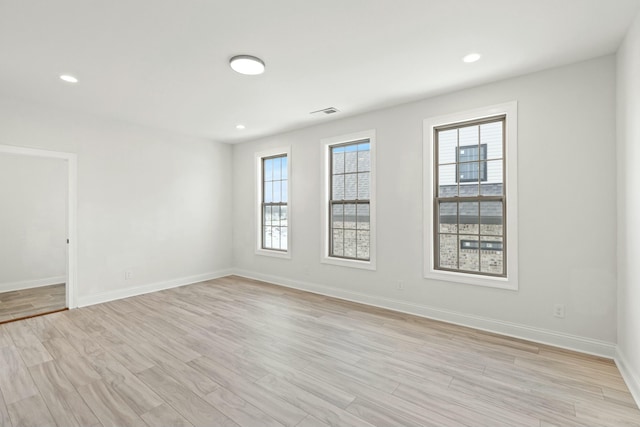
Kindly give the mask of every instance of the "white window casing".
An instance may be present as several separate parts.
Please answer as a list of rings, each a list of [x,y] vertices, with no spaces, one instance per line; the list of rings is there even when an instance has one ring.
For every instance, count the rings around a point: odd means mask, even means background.
[[[424,119],[423,138],[423,206],[424,277],[430,279],[512,290],[518,290],[518,252],[517,153],[517,101],[441,116]],[[504,152],[505,218],[506,234],[505,238],[506,254],[506,277],[491,276],[457,271],[447,271],[435,268],[436,252],[435,254],[434,218],[435,182],[438,171],[436,152],[435,129],[443,126],[459,124],[499,116],[505,116],[504,145]]]
[[[255,153],[255,162],[254,171],[255,193],[254,200],[255,204],[254,227],[254,231],[255,241],[254,246],[256,254],[265,256],[288,259],[291,259],[292,243],[292,200],[291,193],[292,183],[291,171],[292,169],[291,146],[285,147],[278,147]],[[285,155],[287,160],[287,165],[286,169],[287,173],[287,225],[286,250],[265,249],[263,243],[263,220],[262,216],[263,196],[263,159]]]
[[[376,133],[374,129],[324,139],[320,140],[321,150],[321,222],[320,227],[321,237],[321,263],[347,267],[371,270],[376,270]],[[370,145],[369,205],[369,260],[351,259],[331,255],[330,228],[331,217],[330,213],[331,199],[331,149],[336,146],[366,140]]]

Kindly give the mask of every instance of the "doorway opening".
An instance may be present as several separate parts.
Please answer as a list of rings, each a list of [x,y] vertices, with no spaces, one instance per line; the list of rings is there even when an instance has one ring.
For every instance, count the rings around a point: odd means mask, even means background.
[[[0,323],[8,322],[76,307],[76,199],[77,156],[72,153],[58,152],[20,147],[0,145],[0,199],[2,203],[0,210]]]

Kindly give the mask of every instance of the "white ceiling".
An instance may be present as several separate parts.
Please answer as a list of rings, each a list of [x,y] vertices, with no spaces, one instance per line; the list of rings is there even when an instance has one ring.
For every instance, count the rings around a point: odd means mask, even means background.
[[[640,0],[175,0],[0,0],[0,93],[35,100],[61,108],[82,111],[149,126],[225,142],[237,142],[371,110],[508,77],[615,52],[640,5]],[[268,67],[262,76],[242,76],[228,68],[228,59],[235,54],[251,54],[261,57]],[[332,106],[342,111],[332,116],[312,117],[308,112]],[[483,58],[475,64],[465,64],[460,59],[469,52],[482,52]],[[63,72],[78,76],[80,83],[71,86],[57,79]],[[247,126],[242,132],[234,128],[239,122]]]

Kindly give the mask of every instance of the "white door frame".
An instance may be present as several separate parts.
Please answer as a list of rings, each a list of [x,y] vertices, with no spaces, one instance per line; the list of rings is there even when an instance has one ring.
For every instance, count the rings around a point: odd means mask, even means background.
[[[68,309],[77,308],[77,198],[77,154],[64,152],[53,151],[0,144],[0,153],[5,153],[59,159],[67,161],[67,169],[68,177],[67,181],[68,189],[67,212],[67,237],[69,241],[67,248],[67,266],[66,299]]]

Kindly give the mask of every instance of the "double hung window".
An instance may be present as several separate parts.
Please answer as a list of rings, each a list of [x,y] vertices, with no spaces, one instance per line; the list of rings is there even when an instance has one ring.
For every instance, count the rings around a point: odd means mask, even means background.
[[[324,208],[322,229],[323,233],[322,262],[357,268],[375,269],[375,131],[368,131],[322,141],[325,189],[322,201]]]
[[[256,253],[265,255],[289,257],[290,245],[290,204],[289,200],[290,164],[289,149],[278,149],[256,154],[257,172],[257,214]]]
[[[425,170],[431,170],[432,174],[425,174],[425,277],[511,289],[517,289],[517,217],[516,130],[516,109],[515,102],[485,109],[425,120]]]

